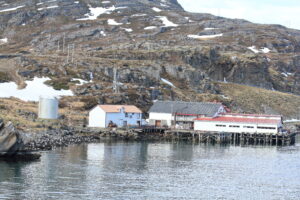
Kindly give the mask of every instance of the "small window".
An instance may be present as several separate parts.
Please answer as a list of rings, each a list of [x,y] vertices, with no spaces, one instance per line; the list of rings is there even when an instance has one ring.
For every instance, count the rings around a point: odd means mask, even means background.
[[[128,117],[128,113],[125,113],[125,117]]]
[[[216,127],[226,127],[226,125],[224,125],[216,124]]]
[[[256,128],[260,129],[264,129],[275,130],[277,128],[273,127],[263,127],[259,126]]]
[[[236,125],[229,125],[230,128],[240,128],[240,126]]]
[[[247,128],[252,129],[255,127],[253,126],[245,126],[242,128]]]

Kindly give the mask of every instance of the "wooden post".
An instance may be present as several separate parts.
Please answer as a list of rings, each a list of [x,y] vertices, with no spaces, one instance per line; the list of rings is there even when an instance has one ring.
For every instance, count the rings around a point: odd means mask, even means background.
[[[236,140],[236,133],[233,133],[233,143],[235,146]]]

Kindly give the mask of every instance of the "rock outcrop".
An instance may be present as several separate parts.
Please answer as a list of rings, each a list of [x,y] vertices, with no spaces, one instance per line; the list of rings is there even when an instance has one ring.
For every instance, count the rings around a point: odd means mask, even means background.
[[[26,161],[39,159],[40,155],[36,153],[32,153],[28,151],[23,151],[24,145],[19,133],[14,127],[12,123],[13,122],[8,122],[5,126],[4,121],[0,119],[0,159],[11,160],[24,160]]]

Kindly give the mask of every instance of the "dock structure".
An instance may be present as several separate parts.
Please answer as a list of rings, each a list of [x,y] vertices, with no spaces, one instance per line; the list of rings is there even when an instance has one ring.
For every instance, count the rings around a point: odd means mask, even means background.
[[[151,127],[147,127],[142,129],[142,134],[149,135],[159,135],[163,138],[168,140],[183,141],[191,141],[199,143],[225,144],[229,144],[252,145],[277,145],[275,146],[284,145],[291,145],[295,144],[296,140],[296,136],[300,132],[286,133],[278,133],[274,134],[268,133],[238,133],[216,132],[208,132],[189,130],[181,130],[162,128]]]

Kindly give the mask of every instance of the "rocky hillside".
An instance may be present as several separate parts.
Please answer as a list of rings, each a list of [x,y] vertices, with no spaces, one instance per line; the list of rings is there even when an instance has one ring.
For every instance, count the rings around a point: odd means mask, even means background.
[[[216,100],[226,102],[228,106],[243,112],[271,112],[281,113],[289,117],[298,117],[300,113],[299,103],[300,87],[300,31],[286,28],[279,25],[268,25],[254,24],[244,20],[222,18],[207,14],[190,13],[183,10],[176,0],[74,0],[0,0],[0,82],[12,80],[18,83],[21,88],[25,87],[24,80],[39,76],[45,76],[53,79],[47,83],[58,88],[71,88],[77,96],[91,96],[99,103],[133,103],[142,107],[146,110],[151,104],[153,98],[185,100]],[[240,106],[238,96],[228,100],[227,90],[219,85],[228,84],[239,84],[234,87],[238,92],[245,85],[268,89],[256,91],[268,91],[272,94],[272,90],[295,94],[287,103],[284,99],[277,102],[278,95],[272,95],[275,99],[267,99],[262,98],[263,104],[271,109],[261,110],[261,101],[253,103],[251,108]],[[114,94],[112,86],[114,69],[117,69],[118,77],[120,83],[120,93]],[[71,78],[80,78],[86,80],[93,78],[92,82],[79,86],[72,82]],[[289,109],[294,111],[290,113],[276,107],[278,103],[297,106]],[[276,104],[269,102],[275,100]]]

